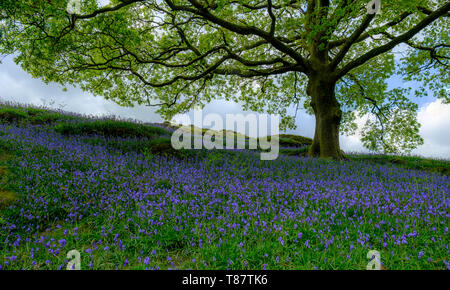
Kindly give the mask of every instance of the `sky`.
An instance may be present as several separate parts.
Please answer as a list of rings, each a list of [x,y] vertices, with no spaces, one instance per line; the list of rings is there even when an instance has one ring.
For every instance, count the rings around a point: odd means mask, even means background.
[[[145,122],[160,122],[165,121],[155,112],[155,108],[143,106],[127,107],[122,107],[111,101],[106,100],[101,97],[97,97],[78,88],[67,86],[67,91],[63,91],[63,87],[55,83],[46,84],[39,79],[34,79],[19,66],[14,63],[13,56],[6,56],[0,65],[0,101],[9,101],[27,104],[41,105],[89,115],[115,115],[124,118],[130,118]],[[450,159],[450,105],[446,105],[430,96],[419,100],[418,120],[421,125],[420,133],[424,140],[424,144],[413,151],[412,154],[427,157]],[[203,115],[210,113],[216,113],[223,116],[227,113],[234,114],[241,113],[245,115],[251,112],[243,110],[241,105],[236,103],[222,100],[210,102],[203,110]],[[315,122],[314,116],[309,115],[299,109],[296,120],[297,129],[286,132],[313,138]],[[347,152],[368,152],[361,143],[358,135],[352,136],[341,136],[340,140],[341,148]],[[399,77],[395,77],[389,82],[390,86],[409,86],[418,84],[403,83]]]

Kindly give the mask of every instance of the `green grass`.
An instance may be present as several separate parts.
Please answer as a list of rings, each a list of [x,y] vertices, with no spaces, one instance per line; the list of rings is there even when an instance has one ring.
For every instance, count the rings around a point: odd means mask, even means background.
[[[356,160],[375,163],[382,164],[394,164],[399,167],[410,169],[422,170],[425,171],[445,174],[446,175],[450,175],[450,163],[446,160],[442,160],[436,159],[426,158],[415,156],[408,156],[388,155],[356,154],[354,155],[350,154],[346,156],[351,160]]]

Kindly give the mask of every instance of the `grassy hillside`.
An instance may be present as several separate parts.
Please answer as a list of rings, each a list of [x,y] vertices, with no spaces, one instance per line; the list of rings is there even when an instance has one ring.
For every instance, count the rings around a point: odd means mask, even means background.
[[[449,189],[448,161],[379,155],[350,155],[348,160],[340,162],[303,157],[309,141],[301,136],[279,135],[289,143],[276,161],[260,161],[259,155],[247,150],[173,150],[170,145],[170,136],[173,129],[165,124],[146,124],[113,118],[92,118],[64,112],[4,104],[0,108],[0,269],[65,269],[67,262],[66,253],[72,249],[81,252],[81,269],[366,269],[368,250],[379,250],[384,269],[449,269]]]

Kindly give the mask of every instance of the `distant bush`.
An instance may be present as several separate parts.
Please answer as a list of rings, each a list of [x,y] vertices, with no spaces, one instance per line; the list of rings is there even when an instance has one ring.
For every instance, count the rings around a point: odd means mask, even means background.
[[[17,109],[11,108],[1,108],[0,111],[0,121],[6,123],[17,123],[26,122],[28,119],[28,115],[25,113]]]
[[[168,139],[160,139],[155,142],[148,147],[149,154],[150,153],[155,155],[172,156],[179,157],[183,157],[184,150],[177,150],[172,147],[170,139],[166,138]]]
[[[151,138],[160,135],[168,134],[163,128],[149,126],[129,122],[112,120],[96,120],[96,121],[73,123],[63,123],[56,126],[54,128],[56,132],[66,135],[84,135],[95,134],[107,137],[144,137]]]
[[[310,138],[305,137],[296,135],[284,134],[280,134],[279,137],[279,145],[282,147],[296,147],[298,148],[306,146],[311,145],[313,140]],[[267,136],[267,141],[271,142],[271,136]],[[262,139],[266,138],[265,137],[263,138],[259,138],[258,140]]]
[[[15,202],[17,199],[16,195],[13,192],[0,190],[0,209],[6,208]]]
[[[187,159],[195,156],[199,157],[205,155],[206,150],[191,150],[182,148],[177,150],[172,147],[171,140],[170,138],[160,138],[151,140],[146,148],[144,153],[154,155],[167,156],[165,157],[171,156],[180,159]]]
[[[40,115],[48,113],[48,111],[44,109],[41,109],[32,107],[29,107],[25,108],[25,109],[28,115],[33,116]]]
[[[35,115],[30,118],[30,123],[35,125],[39,125],[52,124],[62,119],[61,116],[63,115],[55,113],[51,113],[45,112],[47,113],[43,113]]]
[[[280,134],[280,139],[289,139],[289,141],[294,142],[298,144],[307,145],[311,145],[313,141],[311,138],[301,136],[297,135],[285,134]]]
[[[64,121],[69,120],[74,118],[72,116],[66,115],[48,110],[30,107],[23,108],[17,107],[4,107],[0,109],[0,122],[7,123],[23,124],[42,125],[54,124],[58,121]]]

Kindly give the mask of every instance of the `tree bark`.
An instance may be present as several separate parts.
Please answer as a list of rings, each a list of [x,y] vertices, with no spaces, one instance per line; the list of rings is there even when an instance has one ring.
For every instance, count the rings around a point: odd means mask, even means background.
[[[339,130],[342,114],[339,104],[335,96],[335,88],[336,82],[331,78],[327,78],[327,75],[314,75],[309,78],[307,89],[307,93],[311,98],[311,103],[315,116],[316,121],[315,132],[313,142],[309,149],[308,154],[311,156],[318,156],[324,158],[342,159],[344,157],[340,149],[339,140]]]

